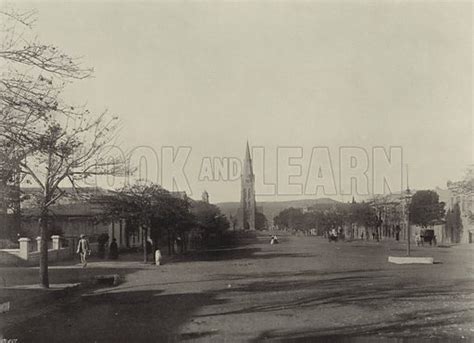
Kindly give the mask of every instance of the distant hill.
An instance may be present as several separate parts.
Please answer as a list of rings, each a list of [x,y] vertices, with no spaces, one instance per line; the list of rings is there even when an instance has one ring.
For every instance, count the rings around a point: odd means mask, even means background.
[[[269,223],[273,222],[273,218],[277,215],[283,210],[291,207],[296,208],[303,208],[321,205],[331,205],[338,204],[341,202],[328,198],[321,198],[317,199],[306,199],[286,201],[279,201],[257,202],[257,207],[266,217]],[[240,203],[238,202],[225,202],[215,204],[221,209],[222,213],[229,217],[230,215],[235,216],[239,207]]]

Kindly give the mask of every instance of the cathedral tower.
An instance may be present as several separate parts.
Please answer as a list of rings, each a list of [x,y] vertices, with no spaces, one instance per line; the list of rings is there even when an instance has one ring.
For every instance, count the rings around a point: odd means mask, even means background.
[[[247,141],[245,157],[241,177],[241,201],[237,216],[238,223],[237,224],[237,228],[241,230],[255,230],[255,217],[256,211],[255,190],[254,183],[255,185],[255,180],[249,146]]]

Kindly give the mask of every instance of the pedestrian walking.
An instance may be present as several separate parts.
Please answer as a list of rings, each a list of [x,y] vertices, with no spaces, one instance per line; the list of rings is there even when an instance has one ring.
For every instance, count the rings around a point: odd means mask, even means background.
[[[79,254],[81,259],[81,263],[84,269],[87,265],[87,256],[90,255],[90,247],[89,242],[84,234],[80,234],[80,239],[78,243],[77,252]]]

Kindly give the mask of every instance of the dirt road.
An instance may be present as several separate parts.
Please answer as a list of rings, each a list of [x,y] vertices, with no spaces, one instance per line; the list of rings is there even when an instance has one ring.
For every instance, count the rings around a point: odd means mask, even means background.
[[[331,243],[317,237],[280,237],[280,245],[270,245],[266,236],[250,244],[237,248],[216,250],[194,255],[191,259],[167,264],[159,267],[126,268],[129,262],[123,261],[115,264],[126,280],[117,287],[97,290],[72,297],[52,311],[9,327],[4,334],[4,338],[18,338],[20,342],[56,341],[67,342],[105,342],[176,341],[189,340],[207,342],[272,340],[324,342],[417,341],[437,339],[443,341],[474,340],[474,295],[473,250],[466,246],[446,248],[415,248],[414,255],[434,257],[438,263],[431,265],[394,265],[387,262],[388,255],[403,255],[405,247],[400,243],[345,242]],[[91,263],[90,269],[101,268],[105,262]]]

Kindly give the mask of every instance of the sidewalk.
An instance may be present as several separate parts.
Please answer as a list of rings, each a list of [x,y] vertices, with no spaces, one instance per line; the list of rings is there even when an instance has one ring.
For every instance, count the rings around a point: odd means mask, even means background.
[[[13,324],[21,323],[28,318],[51,312],[65,302],[71,300],[71,296],[83,293],[90,289],[104,286],[102,285],[93,285],[93,281],[98,277],[105,275],[117,274],[122,277],[143,269],[154,268],[152,264],[146,265],[132,257],[133,261],[119,259],[114,261],[95,259],[88,263],[87,267],[83,268],[81,264],[70,261],[63,261],[49,266],[50,289],[45,289],[39,286],[39,267],[0,267],[0,305],[9,310],[0,314],[0,339],[5,328]]]

